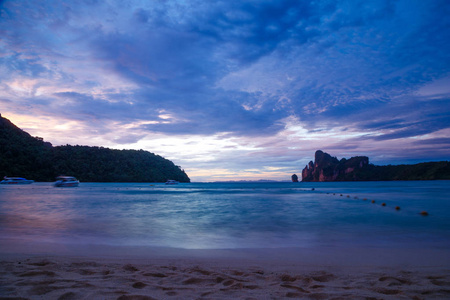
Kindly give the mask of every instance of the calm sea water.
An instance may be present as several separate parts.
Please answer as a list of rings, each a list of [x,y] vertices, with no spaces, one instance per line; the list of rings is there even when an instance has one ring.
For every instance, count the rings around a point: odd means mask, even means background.
[[[438,247],[450,249],[450,214],[449,181],[415,181],[411,182],[355,182],[333,183],[195,183],[172,185],[141,183],[82,183],[76,188],[55,188],[49,183],[38,183],[20,186],[0,186],[0,238],[5,238],[66,244],[84,244],[169,247],[201,249],[236,248],[304,247],[351,245],[402,247]],[[427,211],[429,216],[421,216],[420,211]]]

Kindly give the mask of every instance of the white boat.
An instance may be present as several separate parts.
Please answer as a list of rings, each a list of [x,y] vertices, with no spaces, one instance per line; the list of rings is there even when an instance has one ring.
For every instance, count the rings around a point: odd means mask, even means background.
[[[179,182],[175,180],[169,180],[164,184],[168,185],[172,185],[180,183]]]
[[[54,184],[55,187],[76,187],[79,185],[79,181],[74,177],[70,176],[59,176],[55,179],[57,180]]]
[[[34,182],[34,180],[28,180],[24,178],[20,177],[6,177],[5,175],[4,180],[1,181],[0,184],[30,184]]]

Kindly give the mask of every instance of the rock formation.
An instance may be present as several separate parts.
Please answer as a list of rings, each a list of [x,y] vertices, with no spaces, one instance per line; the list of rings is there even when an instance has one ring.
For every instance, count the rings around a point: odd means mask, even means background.
[[[347,159],[343,158],[339,160],[320,150],[315,152],[315,162],[310,161],[302,171],[302,182],[333,181],[378,181],[401,180],[450,180],[450,161],[431,162],[427,162],[411,165],[397,165],[377,166],[370,164],[367,156],[358,156]]]
[[[315,154],[315,162],[310,161],[308,165],[302,170],[302,181],[340,181],[359,180],[357,176],[358,171],[369,165],[369,161],[368,157],[362,156],[353,157],[348,160],[344,158],[339,161],[338,159],[318,149]]]

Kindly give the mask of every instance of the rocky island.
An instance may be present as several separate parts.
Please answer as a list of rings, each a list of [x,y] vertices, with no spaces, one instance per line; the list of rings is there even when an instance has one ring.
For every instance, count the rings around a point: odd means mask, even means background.
[[[450,179],[450,162],[446,161],[436,162],[429,162],[410,165],[397,165],[377,166],[370,164],[368,156],[356,156],[349,159],[343,158],[340,160],[318,149],[315,154],[315,160],[309,162],[302,171],[302,182],[348,181],[379,181],[402,180],[425,180]]]

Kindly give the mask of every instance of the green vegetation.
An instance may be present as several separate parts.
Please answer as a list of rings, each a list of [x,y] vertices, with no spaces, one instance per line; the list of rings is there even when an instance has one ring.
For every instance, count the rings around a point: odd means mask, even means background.
[[[450,161],[441,161],[439,162],[428,162],[411,165],[398,165],[376,166],[371,164],[365,169],[361,170],[360,178],[369,178],[366,180],[381,180],[385,181],[396,180],[450,180]]]
[[[50,143],[44,142],[42,138],[34,137],[25,132],[0,115],[0,176],[20,176],[37,181],[53,181],[58,175],[68,175],[77,177],[80,181],[89,182],[163,182],[169,179],[185,182],[191,182],[187,174],[172,162],[158,155],[142,150],[115,150],[101,147],[73,146],[69,145],[53,147]]]

